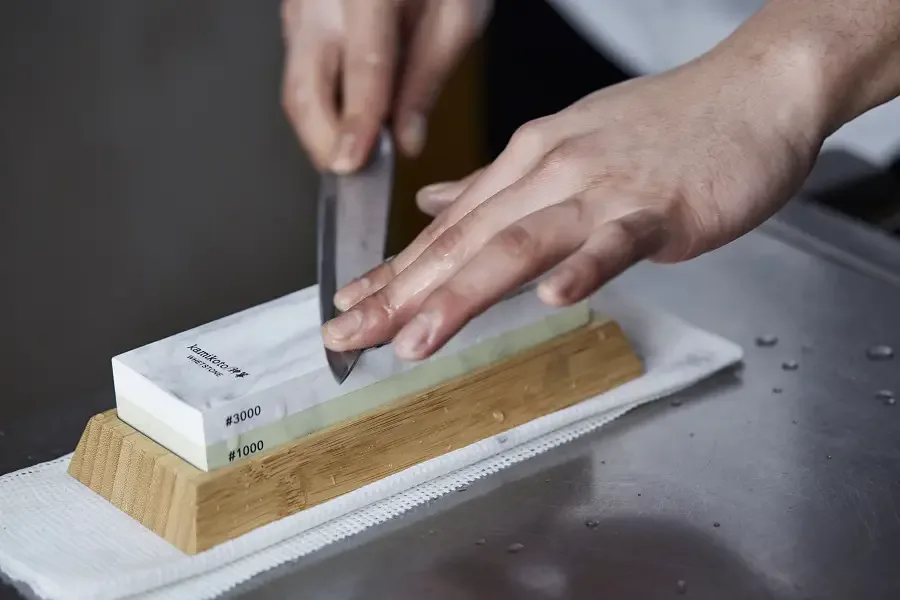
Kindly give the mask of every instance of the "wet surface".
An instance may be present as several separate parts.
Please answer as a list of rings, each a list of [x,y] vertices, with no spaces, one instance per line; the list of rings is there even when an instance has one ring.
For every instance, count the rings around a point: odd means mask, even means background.
[[[280,598],[295,594],[324,599],[391,598],[670,598],[805,599],[894,598],[900,594],[900,511],[900,415],[873,397],[876,391],[900,387],[900,374],[889,361],[869,361],[864,350],[874,344],[900,345],[900,289],[797,249],[763,233],[755,233],[711,255],[674,268],[642,264],[622,278],[621,285],[745,346],[745,362],[677,396],[678,408],[665,401],[642,407],[584,438],[470,485],[466,493],[445,496],[392,522],[255,579],[234,592],[231,597]],[[755,344],[761,329],[779,337],[777,346]],[[781,364],[803,355],[802,369],[785,372]],[[509,544],[523,544],[521,551],[510,555]]]

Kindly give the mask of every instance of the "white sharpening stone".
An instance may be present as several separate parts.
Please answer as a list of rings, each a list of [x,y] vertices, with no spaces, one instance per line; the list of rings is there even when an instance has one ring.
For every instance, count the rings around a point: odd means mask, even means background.
[[[533,291],[525,291],[500,302],[472,321],[433,357],[417,363],[399,360],[390,345],[366,351],[345,383],[337,384],[328,368],[321,337],[317,286],[313,286],[116,356],[111,360],[119,418],[202,470],[212,470],[359,415],[402,397],[503,359],[586,324],[592,318],[587,302],[561,309],[543,305]]]

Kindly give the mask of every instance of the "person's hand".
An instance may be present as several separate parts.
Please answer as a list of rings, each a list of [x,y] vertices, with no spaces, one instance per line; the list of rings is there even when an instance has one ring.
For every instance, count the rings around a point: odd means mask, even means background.
[[[711,55],[670,73],[630,81],[592,94],[557,114],[527,124],[518,131],[496,161],[468,182],[424,188],[418,202],[438,217],[398,256],[338,292],[334,303],[347,311],[322,329],[326,345],[335,350],[369,347],[392,339],[397,355],[410,360],[422,359],[438,349],[469,320],[499,300],[507,292],[555,267],[537,289],[541,300],[552,305],[567,305],[581,300],[640,259],[680,262],[729,242],[764,221],[791,196],[808,173],[825,136],[825,125],[819,122],[813,101],[805,104],[803,83],[787,64],[768,71]],[[760,74],[776,72],[766,80]]]
[[[399,149],[411,158],[419,154],[425,142],[429,111],[443,83],[463,53],[484,28],[492,7],[492,0],[284,0],[282,10],[286,55],[282,103],[301,141],[317,168],[343,173],[355,171],[364,163],[385,120],[391,118]]]

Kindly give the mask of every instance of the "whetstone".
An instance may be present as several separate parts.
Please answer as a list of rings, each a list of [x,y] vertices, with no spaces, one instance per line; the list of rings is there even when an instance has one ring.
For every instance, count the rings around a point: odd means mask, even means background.
[[[205,473],[119,419],[114,409],[96,416],[90,421],[68,467],[71,475],[186,553],[197,553],[279,519],[331,499],[409,467],[503,432],[611,389],[642,375],[642,366],[618,324],[595,316],[589,323],[483,367],[459,375],[432,387],[394,400],[369,411],[225,467]]]
[[[209,472],[360,415],[403,396],[428,389],[451,378],[498,361],[586,324],[591,316],[587,302],[561,309],[544,305],[533,292],[520,293],[507,298],[472,321],[431,358],[417,363],[400,360],[389,345],[365,351],[355,369],[343,384],[337,384],[329,370],[321,338],[317,289],[316,285],[152,343],[112,358],[112,367],[119,418],[199,468]]]

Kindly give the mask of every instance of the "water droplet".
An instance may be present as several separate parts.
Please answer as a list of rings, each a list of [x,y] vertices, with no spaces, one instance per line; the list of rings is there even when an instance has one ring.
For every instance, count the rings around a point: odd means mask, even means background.
[[[867,358],[871,360],[888,360],[892,359],[894,355],[894,349],[890,346],[881,344],[869,347],[866,352]]]
[[[606,461],[605,460],[601,460],[600,462],[605,465],[606,463]]]
[[[714,528],[718,528],[720,527],[720,523],[718,522],[714,522],[713,524]]]
[[[779,340],[777,336],[769,334],[761,335],[756,338],[756,345],[760,347],[772,347],[776,345]]]
[[[507,442],[507,436],[500,436],[497,438],[499,443],[504,444]]]
[[[670,405],[674,407],[678,407],[682,405],[683,401],[679,399],[675,399],[671,400]]]
[[[829,460],[833,459],[832,458],[832,455],[827,455],[826,459],[827,458]]]
[[[458,488],[457,489],[458,492],[464,492],[468,490],[468,487],[465,485],[463,485]]]
[[[796,425],[799,422],[796,420],[792,420],[792,423]]]
[[[685,594],[687,591],[687,582],[683,580],[678,580],[676,586],[677,593],[681,594]]]
[[[783,391],[784,390],[780,387],[775,387],[772,389],[772,393],[775,394],[781,394]]]
[[[502,411],[498,410],[494,410],[492,414],[494,420],[498,422],[503,422],[505,419],[505,415]]]
[[[509,545],[507,549],[508,553],[514,554],[518,553],[522,550],[524,549],[524,545],[521,543],[516,542]]]
[[[588,520],[585,522],[585,526],[592,529],[597,527],[599,526],[599,522],[595,520]]]
[[[637,496],[640,497],[641,495],[641,493],[637,493]]]
[[[486,541],[484,538],[480,538],[475,541],[475,543],[476,545],[481,546],[486,545]]]
[[[695,437],[695,433],[694,432],[690,432],[688,436],[692,438]]]
[[[895,405],[896,403],[896,399],[892,397],[891,398],[885,399],[884,402],[886,405],[891,406]]]
[[[801,347],[801,352],[808,354],[813,352],[813,346],[810,344],[803,344]]]
[[[551,481],[550,477],[549,479],[548,477],[546,480],[545,478],[545,483],[550,483]]]
[[[875,397],[876,399],[884,401],[895,397],[893,391],[885,389],[876,392]]]
[[[796,371],[799,367],[799,363],[793,360],[789,360],[782,363],[782,369],[786,371]]]

